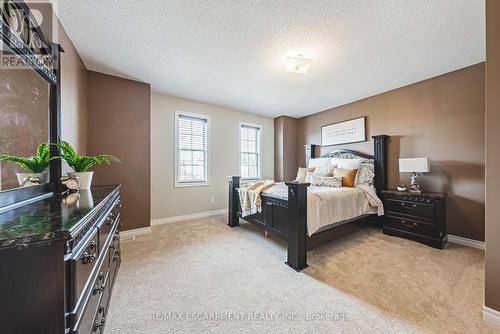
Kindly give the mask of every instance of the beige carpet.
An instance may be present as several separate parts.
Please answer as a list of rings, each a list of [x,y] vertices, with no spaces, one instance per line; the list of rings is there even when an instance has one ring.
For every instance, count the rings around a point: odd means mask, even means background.
[[[106,334],[117,333],[379,333],[495,333],[500,331],[483,323],[481,316],[484,286],[484,257],[482,251],[454,245],[442,252],[407,240],[385,236],[377,229],[369,228],[310,252],[308,260],[310,267],[298,274],[285,265],[286,251],[284,243],[273,238],[265,239],[261,230],[247,223],[233,230],[225,225],[226,216],[219,216],[214,218],[169,224],[153,228],[153,233],[122,244],[123,262],[117,278],[106,325]]]

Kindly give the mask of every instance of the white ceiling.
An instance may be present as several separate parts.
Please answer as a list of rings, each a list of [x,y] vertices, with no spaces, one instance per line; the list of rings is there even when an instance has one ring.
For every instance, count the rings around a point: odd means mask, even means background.
[[[55,0],[59,17],[88,69],[151,83],[154,91],[269,116],[287,115],[296,117],[311,114],[477,63],[485,60],[485,0],[307,0],[215,0],[211,1],[191,0]],[[283,72],[283,60],[287,54],[301,53],[316,57],[309,73],[305,75]]]

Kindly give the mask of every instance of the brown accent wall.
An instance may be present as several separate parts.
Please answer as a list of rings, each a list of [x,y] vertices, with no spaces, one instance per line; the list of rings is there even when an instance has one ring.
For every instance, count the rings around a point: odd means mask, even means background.
[[[150,226],[150,85],[95,72],[89,72],[88,81],[88,139],[87,146],[89,155],[105,153],[115,155],[122,160],[121,164],[106,165],[95,168],[94,185],[113,184],[122,184],[122,216],[123,230],[133,229]]]
[[[486,7],[486,241],[485,260],[486,264],[485,287],[485,305],[500,312],[500,93],[500,2],[496,0],[486,0]]]
[[[370,141],[344,146],[348,148],[368,153],[373,153],[373,143],[370,137],[379,134],[391,135],[389,146],[389,188],[395,188],[399,182],[409,183],[409,175],[398,173],[398,158],[417,157],[429,157],[431,162],[431,173],[422,176],[420,180],[424,190],[445,192],[450,195],[448,202],[448,233],[477,240],[484,240],[484,158],[485,105],[484,62],[466,68],[365,99],[306,117],[299,120],[297,151],[300,165],[304,165],[304,144],[321,144],[320,126],[363,116],[367,116],[367,134]]]
[[[280,181],[290,181],[294,180],[297,174],[298,157],[297,156],[297,141],[298,121],[297,119],[285,116],[281,116],[274,119],[275,152],[275,160],[274,164],[275,172],[275,180]]]
[[[88,72],[84,64],[77,51],[59,22],[59,42],[63,47],[66,53],[62,54],[61,65],[61,134],[64,139],[72,144],[81,154],[85,154],[87,150],[87,102],[88,104],[87,89],[88,85],[87,80]]]

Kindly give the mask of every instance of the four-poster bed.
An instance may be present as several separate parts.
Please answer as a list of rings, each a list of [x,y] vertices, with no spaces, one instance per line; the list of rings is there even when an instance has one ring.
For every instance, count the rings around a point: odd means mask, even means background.
[[[366,225],[379,223],[380,219],[377,215],[364,215],[338,224],[310,235],[307,232],[307,189],[310,183],[286,182],[288,189],[288,199],[274,197],[261,193],[262,203],[262,212],[253,215],[242,217],[238,190],[241,180],[240,176],[231,176],[229,182],[229,199],[228,226],[233,227],[239,226],[239,218],[243,219],[249,222],[262,227],[267,231],[287,241],[288,245],[287,265],[298,271],[307,267],[307,251],[348,234]],[[372,160],[374,167],[374,185],[378,194],[387,189],[387,143],[389,136],[383,135],[373,136],[374,148],[373,156],[350,150],[339,150],[321,156],[330,158],[365,159]]]

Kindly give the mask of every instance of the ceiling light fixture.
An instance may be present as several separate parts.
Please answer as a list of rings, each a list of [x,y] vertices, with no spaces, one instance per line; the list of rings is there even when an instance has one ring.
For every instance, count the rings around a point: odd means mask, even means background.
[[[296,56],[287,56],[285,62],[285,71],[287,72],[291,72],[304,74],[308,72],[314,60],[313,58],[304,57],[304,55],[300,54]]]

